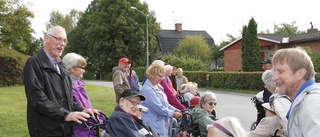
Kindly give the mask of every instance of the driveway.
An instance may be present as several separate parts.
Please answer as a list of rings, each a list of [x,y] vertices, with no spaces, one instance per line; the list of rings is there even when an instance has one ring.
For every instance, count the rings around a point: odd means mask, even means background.
[[[231,116],[239,118],[240,121],[245,130],[249,131],[251,123],[256,120],[256,109],[253,103],[251,103],[251,99],[254,95],[250,94],[246,94],[236,93],[221,91],[213,90],[209,90],[202,88],[199,89],[200,94],[201,94],[206,91],[210,91],[215,93],[216,95],[218,104],[215,108],[217,116],[218,119],[224,117]],[[86,83],[91,84],[113,88],[113,83],[111,82],[105,81],[85,80]]]

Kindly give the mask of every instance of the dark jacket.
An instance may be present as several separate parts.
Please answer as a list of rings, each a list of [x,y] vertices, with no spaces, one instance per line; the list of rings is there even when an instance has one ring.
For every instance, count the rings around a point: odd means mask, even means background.
[[[127,113],[123,111],[123,110],[119,105],[117,106],[116,107],[114,112],[113,112],[106,125],[106,133],[107,133],[112,137],[159,137],[159,135],[152,130],[147,124],[140,119],[133,115]]]
[[[173,88],[177,91],[178,91],[177,88],[177,84],[175,75],[171,74],[171,76],[169,76],[170,79],[172,83]]]
[[[29,131],[30,137],[37,137],[60,136],[70,136],[72,133],[72,123],[64,122],[65,118],[70,111],[81,111],[84,109],[73,101],[71,81],[68,75],[67,75],[63,66],[59,65],[61,75],[59,74],[46,55],[43,48],[38,53],[29,58],[24,67],[24,79],[25,91],[27,99],[27,120]]]

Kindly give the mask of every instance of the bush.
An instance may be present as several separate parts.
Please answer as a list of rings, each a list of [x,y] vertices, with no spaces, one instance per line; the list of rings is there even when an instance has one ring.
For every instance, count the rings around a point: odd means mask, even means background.
[[[145,76],[146,72],[146,68],[144,67],[133,67],[132,69],[135,71],[138,76],[140,82],[142,82]]]
[[[0,69],[1,67],[0,76],[0,86],[4,86],[19,85],[23,84],[23,66],[24,68],[25,63],[30,56],[24,55],[23,54],[16,51],[14,49],[0,48]]]
[[[261,81],[262,72],[215,72],[195,71],[184,71],[184,75],[188,78],[189,81],[197,83],[199,87],[206,87],[220,89],[227,89],[246,90],[260,90],[263,85],[262,79]]]
[[[196,71],[207,71],[209,67],[208,63],[201,60],[196,59],[188,57],[188,56],[179,57],[172,54],[168,54],[164,56],[165,60],[166,60],[166,64],[171,64],[169,65],[174,66],[178,68],[183,68],[183,70]]]
[[[264,85],[262,80],[261,79],[263,72],[216,72],[196,71],[184,71],[183,75],[184,74],[187,77],[189,82],[195,82],[197,83],[199,87],[204,87],[218,89],[226,89],[241,90],[245,90],[260,91],[263,85]],[[320,82],[320,75],[316,74],[315,78],[316,82]]]

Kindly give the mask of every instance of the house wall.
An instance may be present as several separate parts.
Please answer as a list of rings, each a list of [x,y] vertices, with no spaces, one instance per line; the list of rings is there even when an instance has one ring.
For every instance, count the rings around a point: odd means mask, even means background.
[[[295,43],[285,44],[279,44],[263,40],[259,39],[260,49],[260,55],[261,59],[260,60],[262,61],[266,59],[272,59],[272,57],[277,50],[279,49],[286,48],[290,48],[300,46],[302,47],[307,46],[314,50],[316,50],[319,54],[320,52],[320,40],[316,40],[312,41]],[[224,50],[224,65],[225,71],[237,71],[241,68],[242,62],[241,53],[242,55],[241,48],[241,40],[239,40],[239,41],[228,47]]]
[[[239,69],[241,69],[242,62],[241,53],[242,55],[241,46],[241,40],[237,42],[225,49],[224,50],[224,70],[227,71],[239,71]]]
[[[236,49],[234,50],[228,50],[224,52],[224,71],[239,71],[240,68],[241,70],[242,60],[241,56],[242,52],[241,49]]]

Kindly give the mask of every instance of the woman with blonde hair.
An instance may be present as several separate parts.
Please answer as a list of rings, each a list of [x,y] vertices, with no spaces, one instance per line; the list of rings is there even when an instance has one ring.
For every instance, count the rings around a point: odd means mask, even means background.
[[[148,77],[141,89],[140,94],[144,95],[147,99],[140,104],[150,109],[148,111],[143,113],[142,116],[142,120],[143,120],[161,136],[159,137],[168,137],[169,135],[169,119],[173,118],[178,118],[182,116],[182,115],[179,110],[174,107],[167,102],[167,97],[163,90],[163,88],[159,83],[163,80],[165,72],[164,66],[160,64],[151,64],[146,71],[146,74]]]

